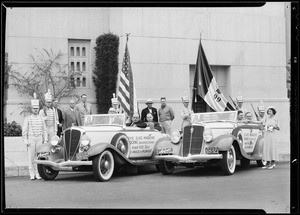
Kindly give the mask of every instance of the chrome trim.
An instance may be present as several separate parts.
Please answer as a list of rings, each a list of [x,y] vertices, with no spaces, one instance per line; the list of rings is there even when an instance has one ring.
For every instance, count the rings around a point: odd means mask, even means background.
[[[157,155],[156,154],[155,159],[159,160],[163,160],[175,162],[187,163],[203,161],[214,159],[221,159],[223,158],[222,154],[211,154],[209,155],[191,155],[187,157],[183,157],[176,155]]]
[[[58,168],[67,167],[72,167],[84,165],[92,165],[92,161],[67,161],[59,163],[56,163],[52,161],[44,160],[34,160],[34,163],[39,164],[45,165]]]

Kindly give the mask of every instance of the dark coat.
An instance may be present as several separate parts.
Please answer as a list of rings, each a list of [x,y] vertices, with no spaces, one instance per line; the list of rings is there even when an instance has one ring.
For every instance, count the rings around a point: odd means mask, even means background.
[[[147,126],[147,124],[146,123],[141,121],[140,119],[138,122],[134,123],[135,122],[126,123],[126,126],[135,126],[141,128],[146,128]]]
[[[146,117],[149,112],[149,108],[147,107],[148,108],[144,108],[141,113],[141,121],[146,122],[147,122],[147,121]],[[151,110],[152,108],[153,121],[158,122],[158,113],[156,108],[152,107]]]
[[[58,124],[57,127],[57,134],[60,138],[61,133],[63,129],[64,120],[63,115],[61,110],[57,108],[58,118],[58,120],[61,125],[61,128]]]

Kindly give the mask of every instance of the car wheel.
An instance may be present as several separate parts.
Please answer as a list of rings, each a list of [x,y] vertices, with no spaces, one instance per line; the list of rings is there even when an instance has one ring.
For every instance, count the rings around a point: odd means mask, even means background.
[[[157,171],[160,172],[159,164],[156,164],[155,166]]]
[[[174,164],[172,162],[168,161],[166,161],[160,160],[159,163],[159,168],[163,175],[169,175],[173,173],[174,169]]]
[[[59,172],[59,171],[54,170],[49,166],[48,166],[41,164],[37,164],[37,169],[40,176],[45,180],[54,180],[57,176]]]
[[[261,159],[260,160],[256,160],[257,165],[258,167],[262,167],[265,166],[267,162],[265,160]]]
[[[236,165],[236,155],[235,150],[233,145],[232,144],[228,151],[226,151],[222,152],[223,157],[221,161],[221,166],[222,170],[225,175],[232,175],[234,173]]]
[[[122,154],[123,152],[124,156],[128,158],[129,156],[129,139],[125,134],[121,133],[118,133],[120,134],[117,134],[112,138],[111,143],[114,147],[115,146]]]
[[[96,179],[103,182],[108,181],[111,177],[114,171],[114,160],[113,156],[111,152],[107,150],[105,150],[100,154],[96,156],[93,160],[93,172]]]
[[[243,168],[249,168],[250,166],[250,160],[246,158],[243,157],[240,162],[241,162],[242,169]]]

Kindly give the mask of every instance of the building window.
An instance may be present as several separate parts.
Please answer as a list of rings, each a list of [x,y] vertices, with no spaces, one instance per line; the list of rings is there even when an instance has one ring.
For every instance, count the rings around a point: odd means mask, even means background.
[[[69,71],[73,73],[74,77],[74,84],[78,87],[88,88],[91,87],[91,81],[90,60],[90,56],[91,58],[90,51],[90,40],[84,40],[70,39],[68,40],[69,54]]]

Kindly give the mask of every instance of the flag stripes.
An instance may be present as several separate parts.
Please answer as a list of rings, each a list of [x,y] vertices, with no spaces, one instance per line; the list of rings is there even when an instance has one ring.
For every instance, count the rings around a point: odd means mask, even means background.
[[[120,104],[120,108],[122,112],[126,112],[127,116],[132,116],[132,115],[136,110],[137,112],[137,103],[136,98],[135,89],[133,81],[133,76],[130,61],[130,57],[128,49],[128,34],[125,49],[125,51],[122,64],[122,68],[120,72],[119,79],[119,81],[117,91],[117,97]]]

